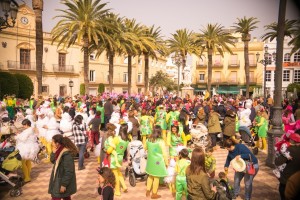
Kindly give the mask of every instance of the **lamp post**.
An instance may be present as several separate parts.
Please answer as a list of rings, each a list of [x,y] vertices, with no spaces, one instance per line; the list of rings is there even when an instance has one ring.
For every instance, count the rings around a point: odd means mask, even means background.
[[[259,59],[260,55],[258,51],[256,54],[257,62],[258,62],[264,65],[264,80],[263,82],[264,86],[263,90],[264,96],[264,106],[266,106],[266,101],[267,97],[266,90],[266,67],[267,65],[272,63],[274,58],[274,62],[276,59],[276,53],[274,52],[273,51],[272,58],[269,58],[268,48],[267,44],[264,48],[264,59],[259,61]]]
[[[15,0],[1,0],[0,5],[0,10],[2,10],[2,12],[0,18],[0,32],[2,29],[14,27],[16,21],[18,10],[18,5]]]
[[[74,83],[70,78],[69,83],[69,84],[71,95],[71,99],[72,97],[72,87],[74,87]]]
[[[182,63],[182,60],[180,55],[176,52],[174,56],[170,57],[172,58],[172,62],[177,66],[178,70],[178,80],[177,85],[178,83],[177,88],[177,96],[179,96],[180,80],[180,67]]]

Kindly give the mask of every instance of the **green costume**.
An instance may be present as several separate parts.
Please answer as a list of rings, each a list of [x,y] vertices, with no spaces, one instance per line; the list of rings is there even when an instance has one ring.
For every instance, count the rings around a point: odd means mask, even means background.
[[[147,140],[146,144],[148,152],[147,162],[146,169],[146,173],[152,176],[159,177],[164,177],[168,175],[165,162],[163,155],[164,147],[164,142],[162,139],[158,139],[154,142],[149,142],[151,141]]]
[[[140,126],[141,134],[142,136],[146,135],[150,135],[152,132],[152,128],[151,117],[146,115],[145,115],[141,117],[140,120]]]
[[[29,105],[30,109],[33,109],[34,99],[32,99],[29,101]]]
[[[183,192],[186,196],[186,200],[187,198],[188,193],[187,190],[186,173],[186,169],[190,164],[190,160],[184,159],[179,159],[181,160],[177,161],[176,168],[176,174],[177,172],[175,185],[176,187],[176,200],[181,200]]]
[[[121,165],[122,165],[124,154],[124,153],[126,150],[129,143],[129,141],[122,140],[120,136],[115,136],[118,138],[119,142],[116,146],[116,149],[115,150],[117,154],[118,163]],[[115,156],[111,156],[110,159],[110,168],[112,169],[119,168],[116,166],[116,162],[115,158],[116,158]]]
[[[263,138],[267,137],[268,123],[268,122],[264,117],[260,117],[260,121],[258,125],[257,124],[258,128],[258,136]]]
[[[178,156],[177,150],[176,150],[178,146],[182,146],[184,145],[184,141],[183,141],[181,133],[179,136],[177,136],[169,131],[168,134],[168,139],[169,137],[171,138],[169,150],[169,153],[172,158],[172,156],[174,157]]]
[[[98,104],[96,107],[96,111],[100,111],[101,113],[101,123],[104,123],[104,107],[102,106],[101,108]]]
[[[239,131],[239,125],[240,127],[238,116],[236,116],[235,123],[235,132],[238,133]]]
[[[214,172],[216,169],[216,160],[212,155],[210,156],[206,155],[205,158],[205,166],[206,172],[210,174]]]
[[[171,111],[167,114],[168,124],[168,129],[170,129],[173,124],[173,121],[179,121],[179,113],[180,115],[179,111]]]
[[[156,112],[155,116],[156,124],[160,126],[162,129],[163,130],[167,130],[166,115],[167,115],[166,111],[162,110],[163,109],[159,110],[159,108]]]

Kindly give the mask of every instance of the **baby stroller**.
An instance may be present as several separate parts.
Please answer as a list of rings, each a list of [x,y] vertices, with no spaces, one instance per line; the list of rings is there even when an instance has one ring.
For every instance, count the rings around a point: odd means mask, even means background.
[[[204,124],[200,123],[199,123],[193,127],[190,132],[191,134],[192,141],[194,146],[196,146],[204,148],[208,146],[210,146],[210,140],[208,134],[208,130]]]
[[[5,182],[9,184],[12,188],[10,191],[10,196],[12,197],[16,197],[21,195],[22,191],[23,180],[19,175],[10,177],[8,176],[11,172],[15,171],[20,168],[21,168],[21,157],[18,150],[15,150],[15,147],[10,147],[6,148],[0,149],[0,182]]]
[[[255,141],[259,140],[258,139],[258,136],[256,130],[254,126],[248,127],[243,126],[239,128],[239,132],[241,136],[242,141],[246,143],[248,146],[252,148],[252,151],[254,155],[257,155],[258,153],[258,149],[255,145]]]
[[[130,146],[129,152],[130,156],[130,160],[128,166],[125,171],[125,177],[128,177],[129,175],[129,182],[132,187],[135,187],[136,185],[136,180],[137,178],[141,178],[143,181],[147,175],[145,171],[146,165],[146,161],[147,157],[141,141],[137,140],[136,140],[134,141],[133,141],[129,144]]]

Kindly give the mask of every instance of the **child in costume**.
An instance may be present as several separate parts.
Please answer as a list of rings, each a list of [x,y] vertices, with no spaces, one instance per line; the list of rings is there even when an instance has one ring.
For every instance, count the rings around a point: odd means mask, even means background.
[[[216,160],[214,156],[213,155],[213,148],[211,147],[207,147],[205,150],[205,167],[206,171],[208,174],[211,180],[212,179],[215,177],[216,164]]]
[[[267,148],[267,141],[266,141],[268,126],[268,116],[264,109],[262,108],[257,114],[259,117],[259,121],[256,125],[258,128],[258,132],[259,140],[257,142],[257,146],[259,149],[260,143],[261,140],[262,142],[261,150],[266,150]]]
[[[115,189],[115,193],[116,197],[121,195],[120,190],[121,190],[120,185],[122,188],[124,193],[125,193],[129,192],[125,184],[124,178],[120,170],[121,170],[124,154],[127,148],[129,143],[128,130],[128,126],[126,123],[122,123],[120,127],[119,134],[113,138],[113,144],[114,144],[111,148],[115,149],[110,153],[114,156],[110,156],[110,167],[112,170],[115,176],[116,182]]]
[[[292,106],[288,105],[284,111],[283,112],[282,117],[282,121],[284,125],[284,131],[287,132],[290,130],[294,130],[295,126],[295,120],[293,112],[293,110]]]
[[[154,121],[155,119],[155,124],[160,126],[162,129],[162,137],[165,142],[166,144],[167,142],[167,138],[166,134],[167,130],[167,125],[166,118],[167,114],[165,110],[164,111],[164,107],[163,105],[159,105],[156,111]]]
[[[105,141],[104,140],[104,145],[103,150],[106,154],[104,159],[102,165],[106,167],[110,167],[110,161],[109,163],[110,157],[115,148],[114,140],[113,140],[116,134],[115,129],[116,131],[116,127],[115,125],[111,123],[107,123],[106,127],[107,129],[107,135]],[[121,167],[119,164],[118,167]],[[117,154],[113,155],[116,156],[116,155]],[[116,157],[115,160],[117,160]]]
[[[158,190],[159,182],[160,178],[168,175],[166,167],[166,165],[168,161],[168,156],[166,152],[165,142],[162,138],[162,130],[160,126],[156,125],[155,124],[153,131],[153,132],[148,139],[146,143],[146,148],[144,149],[148,151],[148,154],[146,168],[146,173],[149,175],[147,180],[147,184],[146,197],[150,197],[151,191],[152,191],[151,199],[155,199],[160,198],[161,196],[157,194]]]
[[[36,127],[38,131],[38,136],[41,143],[45,146],[47,146],[47,143],[45,138],[46,132],[47,130],[45,128],[47,125],[49,121],[49,119],[46,115],[46,111],[43,106],[39,107],[36,111],[37,116],[38,114],[38,120],[36,122]]]
[[[185,194],[187,200],[187,194],[188,196],[187,190],[186,173],[186,169],[190,164],[189,155],[189,151],[185,148],[179,152],[179,159],[176,164],[175,168],[176,174],[176,180],[175,184],[176,186],[176,200],[181,200],[183,194]]]
[[[182,131],[180,132],[179,130],[178,121],[174,121],[172,126],[171,127],[171,131],[168,131],[167,140],[167,144],[169,147],[169,153],[171,158],[175,158],[176,161],[178,154],[176,150],[178,146],[185,146],[187,145],[187,141],[185,135],[186,134]]]
[[[142,139],[143,145],[145,148],[146,144],[146,140],[148,137],[152,132],[153,120],[152,116],[151,116],[147,114],[147,110],[145,109],[144,108],[141,112],[140,124],[140,128]]]
[[[113,200],[114,198],[114,189],[116,182],[115,176],[114,175],[110,168],[106,167],[102,167],[104,168],[98,168],[97,170],[99,174],[98,175],[98,181],[99,183],[98,188],[98,192],[100,196],[100,200]]]
[[[172,125],[173,125],[174,120],[175,121],[178,121],[179,120],[179,116],[180,112],[175,108],[177,108],[176,104],[172,104],[171,107],[171,109],[169,113],[167,114],[166,119],[168,127],[168,130],[170,130]]]

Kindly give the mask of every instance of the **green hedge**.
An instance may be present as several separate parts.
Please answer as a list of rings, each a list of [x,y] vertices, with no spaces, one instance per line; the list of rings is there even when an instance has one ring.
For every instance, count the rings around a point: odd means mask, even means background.
[[[30,98],[32,95],[34,90],[34,86],[32,81],[27,75],[23,74],[15,74],[13,75],[17,78],[19,85],[19,93],[18,97],[24,99],[30,99]]]
[[[98,92],[99,94],[103,93],[105,89],[105,85],[102,83],[100,83],[98,87]]]
[[[85,95],[85,84],[83,83],[81,84],[80,85],[80,95]]]
[[[6,94],[11,95],[15,94],[17,97],[19,94],[19,84],[17,79],[14,75],[7,72],[0,72],[0,98],[3,99],[3,96]]]

